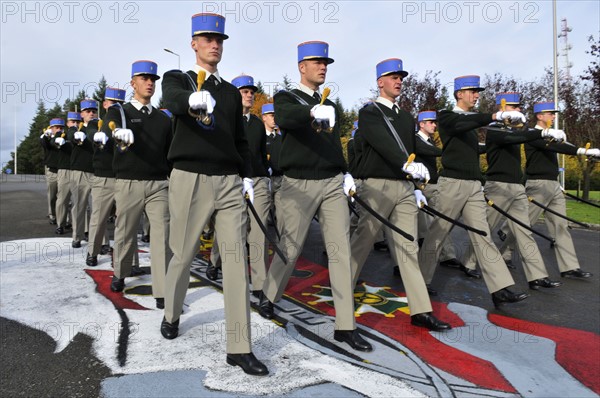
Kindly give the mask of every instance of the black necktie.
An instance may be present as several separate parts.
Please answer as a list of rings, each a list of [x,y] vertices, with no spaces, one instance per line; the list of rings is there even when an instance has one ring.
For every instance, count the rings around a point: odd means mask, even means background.
[[[214,75],[210,75],[206,81],[208,84],[208,86],[212,86],[213,87],[217,85],[218,83],[218,81]]]
[[[147,106],[142,106],[141,111],[143,114],[147,115],[149,114],[149,110]]]
[[[427,141],[428,143],[433,144],[433,142],[431,138],[428,138]]]
[[[314,98],[319,102],[321,101],[321,97],[319,93],[315,91],[313,95]]]
[[[269,138],[274,139],[275,138],[275,134],[274,133],[270,133],[269,136]]]
[[[392,109],[393,109],[396,114],[399,114],[399,109],[397,105],[395,104],[394,104]]]

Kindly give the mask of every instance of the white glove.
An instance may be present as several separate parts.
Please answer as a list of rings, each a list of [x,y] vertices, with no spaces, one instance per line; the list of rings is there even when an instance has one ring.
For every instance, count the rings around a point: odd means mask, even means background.
[[[253,205],[254,197],[253,180],[249,178],[243,178],[243,186],[242,193],[245,198],[246,194]]]
[[[563,130],[551,129],[544,129],[541,134],[543,138],[549,137],[559,142],[566,141],[566,135]]]
[[[103,132],[99,131],[100,132],[96,132],[93,137],[93,141],[101,144],[104,145],[107,143],[108,139],[107,135]]]
[[[354,180],[351,174],[349,173],[345,173],[343,179],[343,190],[346,195],[350,197],[352,202],[355,200],[350,196],[350,191],[356,192],[356,188]]]
[[[114,135],[115,139],[119,140],[128,145],[133,144],[134,142],[134,136],[132,130],[128,129],[127,129],[118,128],[114,130]]]
[[[74,139],[80,141],[84,141],[86,138],[86,134],[84,132],[78,131],[74,133]]]
[[[403,167],[402,170],[413,177],[413,179],[418,180],[423,180],[427,182],[430,178],[430,174],[428,170],[425,165],[419,162],[413,162],[409,164],[406,162]]]
[[[417,205],[420,209],[421,205],[421,204],[428,205],[428,203],[425,196],[424,195],[421,190],[415,190],[414,192],[416,200]]]
[[[600,149],[596,148],[591,148],[586,150],[586,148],[579,148],[577,151],[577,155],[585,155],[595,157],[600,157]]]
[[[47,135],[45,136],[51,137],[52,135],[53,134],[51,129],[46,129],[48,130],[45,130],[43,135]]]
[[[216,102],[215,100],[209,92],[205,90],[200,90],[202,91],[195,92],[191,94],[188,101],[191,109],[198,110],[205,110],[208,115],[213,113]]]
[[[500,111],[495,114],[497,122],[498,121],[502,121],[506,119],[511,123],[517,123],[519,122],[524,123],[526,122],[526,118],[521,112],[515,111]]]
[[[329,127],[333,128],[335,125],[335,109],[333,106],[325,105],[315,105],[311,110],[311,114],[316,121],[321,123],[325,121],[329,121]]]
[[[65,144],[65,139],[61,137],[57,137],[55,140],[55,143],[59,146],[61,146]]]

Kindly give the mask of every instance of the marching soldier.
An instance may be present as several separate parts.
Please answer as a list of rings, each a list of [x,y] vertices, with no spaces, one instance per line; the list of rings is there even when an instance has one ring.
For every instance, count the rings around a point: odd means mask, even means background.
[[[269,167],[271,176],[271,202],[276,214],[278,208],[281,204],[281,194],[280,190],[283,177],[283,172],[280,166],[280,157],[282,142],[281,134],[275,121],[274,106],[271,102],[262,106],[262,118],[265,128],[265,132],[267,137],[266,146]],[[276,223],[278,231],[281,231],[281,220],[277,217]]]
[[[157,308],[164,308],[165,280],[166,269],[170,256],[168,245],[169,231],[168,188],[168,178],[170,170],[167,154],[172,140],[172,129],[171,120],[162,112],[151,105],[151,99],[155,91],[155,82],[160,78],[157,74],[157,64],[151,61],[142,60],[133,63],[131,85],[134,91],[133,99],[124,105],[116,104],[108,108],[102,131],[114,139],[113,170],[115,174],[115,198],[117,215],[115,227],[115,238],[113,258],[114,274],[111,284],[111,291],[122,292],[125,286],[125,278],[131,275],[134,252],[137,248],[137,230],[143,210],[147,212],[152,228],[153,238],[150,243],[152,286],[152,292]],[[112,122],[116,128],[111,132]]]
[[[437,124],[437,112],[431,110],[419,112],[417,120],[419,126],[419,130],[416,135],[416,161],[421,162],[426,166],[430,174],[430,180],[423,190],[423,193],[431,207],[436,208],[437,196],[438,192],[437,183],[439,175],[437,169],[437,158],[442,155],[442,150],[435,145],[433,138]],[[481,274],[475,269],[466,268],[457,258],[454,244],[449,233],[442,246],[442,250],[440,256],[440,265],[451,267],[457,267],[464,272],[466,276],[474,278],[481,278]],[[423,212],[419,212],[418,219],[418,236],[421,243],[427,234],[432,218]],[[428,286],[430,293],[436,294],[434,289]]]
[[[377,83],[379,91],[379,96],[376,101],[363,107],[359,112],[359,129],[362,140],[362,156],[360,165],[362,180],[359,192],[363,201],[376,212],[410,235],[416,236],[418,205],[420,201],[426,201],[421,191],[414,189],[413,183],[407,179],[428,179],[428,171],[422,163],[407,164],[409,154],[415,152],[415,126],[413,117],[407,112],[399,109],[395,99],[400,95],[403,79],[409,74],[404,70],[401,59],[392,58],[380,62],[376,67]],[[403,260],[398,262],[411,313],[411,324],[439,331],[451,329],[450,325],[437,319],[432,313],[432,308],[425,283],[417,262],[418,246],[417,242],[411,242],[389,229],[387,238],[391,240],[390,249],[393,253],[393,258]],[[377,233],[383,226],[370,212],[362,211],[357,228],[351,238],[351,266],[354,286],[358,279],[361,270],[369,254]]]
[[[273,303],[281,298],[304,244],[313,216],[317,214],[326,245],[329,262],[329,273],[336,313],[334,339],[348,344],[354,349],[361,351],[371,351],[373,346],[361,337],[355,325],[352,277],[350,270],[349,223],[346,194],[355,189],[353,178],[347,171],[339,134],[339,119],[332,101],[322,103],[318,87],[324,83],[328,67],[334,60],[328,57],[328,44],[320,41],[302,43],[298,45],[298,68],[301,76],[299,88],[289,92],[279,91],[274,98],[276,121],[282,131],[282,146],[280,164],[284,174],[281,190],[281,208],[279,213],[283,220],[281,245],[287,253],[287,265],[278,255],[273,258],[265,283],[259,306],[259,314],[268,319],[273,318]]]
[[[596,148],[590,149],[576,147],[567,143],[548,142],[542,139],[539,139],[525,143],[526,165],[526,183],[525,187],[526,195],[544,206],[566,216],[566,207],[563,190],[558,181],[558,165],[557,152],[569,155],[583,155],[600,157],[600,150]],[[580,268],[571,236],[568,230],[568,221],[548,211],[545,214],[545,221],[551,236],[555,238],[557,243],[554,247],[560,272],[562,277],[589,278],[592,274]],[[541,102],[534,104],[534,112],[537,121],[535,129],[543,131],[547,131],[554,121],[558,110],[554,102]],[[507,237],[501,249],[504,258],[510,257],[515,241],[515,236],[512,232]],[[534,224],[544,210],[531,202],[528,208],[530,225]]]
[[[71,180],[70,176],[71,168],[71,161],[72,143],[66,139],[67,135],[65,131],[61,133],[57,132],[54,139],[54,143],[59,150],[58,153],[57,192],[57,200],[56,204],[57,222],[56,234],[61,235],[73,227],[68,221],[68,218],[73,219],[70,208],[71,192]],[[67,128],[75,130],[81,121],[81,117],[79,112],[67,112]]]
[[[527,129],[516,131],[500,131],[505,125],[501,122],[496,122],[487,129],[486,138],[486,155],[488,163],[484,193],[485,197],[490,200],[499,208],[505,211],[516,220],[529,227],[528,208],[529,204],[522,180],[520,144],[548,137],[562,142],[565,137],[564,132],[559,130],[543,129]],[[560,286],[560,282],[550,280],[541,255],[531,231],[511,220],[507,220],[509,229],[517,238],[517,243],[522,260],[528,284],[531,289],[548,288],[554,288]],[[496,95],[497,110],[520,111],[520,93],[509,92]],[[487,211],[487,220],[491,231],[495,230],[499,225],[504,217],[489,205]],[[472,247],[468,247],[465,256],[465,263],[468,268],[475,268],[475,254]],[[503,99],[505,103],[504,110],[502,105]]]
[[[253,201],[252,160],[244,130],[241,94],[236,87],[222,79],[218,72],[223,50],[223,41],[229,37],[224,32],[225,17],[215,14],[200,13],[192,16],[192,48],[196,54],[196,62],[192,72],[170,71],[165,74],[162,87],[165,105],[176,117],[175,133],[169,156],[173,169],[170,180],[169,203],[171,226],[170,246],[174,254],[167,271],[165,295],[165,315],[161,324],[161,333],[167,340],[178,337],[180,317],[189,282],[190,265],[199,248],[202,229],[213,216],[222,260],[225,311],[227,364],[240,366],[244,372],[254,375],[268,375],[268,368],[254,356],[251,349],[248,276],[245,252],[247,214],[244,195]],[[198,73],[208,78],[203,82],[198,80]],[[155,241],[153,225],[151,243]]]
[[[266,226],[271,204],[269,187],[270,183],[266,145],[267,138],[263,122],[257,117],[249,112],[254,104],[254,95],[258,89],[254,84],[253,77],[246,75],[242,75],[233,79],[231,83],[239,89],[242,99],[244,129],[248,142],[252,161],[254,197],[253,205],[263,226]],[[257,298],[262,290],[266,274],[268,258],[268,242],[256,219],[249,214],[250,226],[247,238],[248,258],[250,263],[252,287],[252,292]],[[218,243],[218,236],[215,236],[211,254],[211,266],[220,268],[221,264]],[[212,272],[208,268],[207,273]]]
[[[40,137],[40,142],[44,151],[45,174],[47,186],[48,214],[49,222],[52,225],[56,225],[56,206],[58,185],[57,181],[58,163],[58,150],[54,142],[55,135],[64,130],[64,119],[56,118],[50,121],[50,126]]]
[[[91,121],[97,118],[97,103],[93,100],[84,100],[80,103],[83,122],[83,126],[79,125],[77,129],[73,128],[70,129],[68,135],[72,145],[71,160],[71,170],[70,174],[71,182],[71,196],[73,204],[72,215],[73,213],[73,238],[72,247],[77,248],[81,247],[81,240],[85,240],[89,239],[87,235],[87,213],[91,190],[94,178],[93,159],[93,153],[94,151],[92,139],[85,134],[88,125]]]
[[[505,303],[519,302],[529,296],[524,293],[514,293],[507,288],[515,283],[489,235],[489,227],[486,220],[486,206],[481,184],[482,178],[479,161],[479,147],[476,129],[489,124],[494,120],[508,119],[525,121],[525,117],[518,111],[499,112],[492,114],[469,113],[479,99],[479,92],[485,89],[479,86],[480,77],[471,75],[454,78],[454,96],[457,102],[453,111],[441,111],[439,115],[439,132],[444,148],[441,156],[443,169],[438,180],[437,211],[455,219],[461,215],[468,225],[484,232],[485,236],[469,231],[469,236],[482,270],[483,278],[491,295],[495,306]],[[431,224],[429,233],[425,238],[419,256],[419,261],[426,283],[431,284],[443,242],[453,225],[437,216]]]
[[[106,233],[106,223],[115,204],[114,196],[115,192],[115,175],[113,169],[113,164],[114,140],[110,139],[107,134],[98,130],[98,121],[91,121],[87,129],[91,133],[94,144],[93,167],[95,176],[91,192],[92,200],[92,213],[90,219],[88,250],[86,260],[86,265],[91,266],[96,266],[98,262],[97,258],[98,254],[107,254],[109,247],[102,246]],[[117,88],[107,87],[105,93],[105,98],[102,104],[105,110],[117,103],[122,104],[125,100],[126,91]]]

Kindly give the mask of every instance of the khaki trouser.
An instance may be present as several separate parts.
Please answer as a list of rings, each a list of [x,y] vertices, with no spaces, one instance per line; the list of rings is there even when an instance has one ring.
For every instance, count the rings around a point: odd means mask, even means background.
[[[425,238],[429,230],[431,224],[434,218],[422,211],[418,211],[418,238],[423,239]],[[439,262],[457,258],[457,256],[454,244],[449,233],[442,245],[442,250],[440,255]],[[429,206],[435,209],[437,208],[438,192],[437,184],[428,184],[422,191],[427,200]]]
[[[417,216],[418,210],[414,194],[413,184],[408,181],[369,178],[362,181],[359,193],[361,199],[377,212],[399,228],[412,236],[416,236],[417,230]],[[401,275],[408,299],[411,315],[433,311],[418,261],[418,245],[416,241],[411,242],[396,232],[390,231],[387,236],[391,253],[395,252],[394,256],[400,269]],[[382,223],[369,213],[363,211],[351,240],[351,264],[353,279],[353,286],[357,282],[360,272],[371,250],[377,234],[382,228]]]
[[[174,322],[180,317],[190,278],[190,266],[199,249],[202,230],[214,214],[215,232],[219,240],[219,250],[222,261],[223,284],[227,342],[227,353],[251,353],[248,274],[246,265],[245,246],[247,216],[246,207],[242,193],[242,179],[236,175],[226,175],[210,176],[173,169],[170,179],[169,204],[171,225],[170,244],[173,254],[167,270],[165,292],[165,317],[168,322]],[[151,245],[155,238],[155,230],[152,224]]]
[[[528,203],[524,185],[514,183],[509,183],[492,181],[488,181],[484,187],[484,191],[488,198],[494,202],[499,208],[506,211],[511,216],[529,226]],[[520,226],[511,220],[507,220],[509,230],[517,237],[517,243],[524,267],[525,274],[528,281],[532,281],[538,279],[543,278],[548,276],[541,254],[535,241],[532,232]],[[487,220],[491,231],[495,230],[505,218],[496,210],[489,206],[487,208]],[[476,262],[475,254],[472,248],[468,246],[463,263],[470,269],[474,269]]]
[[[115,226],[115,237],[113,258],[115,277],[124,278],[131,274],[132,262],[135,258],[137,249],[137,233],[142,212],[145,210],[148,215],[152,228],[152,238],[150,242],[150,250],[153,298],[164,298],[166,268],[171,255],[168,245],[169,233],[169,205],[168,200],[169,182],[165,180],[138,180],[116,179],[115,184],[115,196],[117,216]]]
[[[84,233],[87,232],[87,224],[86,220],[89,201],[92,187],[95,177],[92,173],[85,172],[78,170],[71,170],[70,174],[71,182],[71,196],[73,204],[73,241],[79,241],[84,239]]]
[[[281,202],[278,215],[282,222],[282,239],[280,245],[288,260],[287,266],[276,254],[269,269],[263,290],[269,301],[276,302],[281,298],[303,248],[313,216],[317,214],[327,251],[329,262],[329,276],[336,313],[335,330],[355,330],[353,286],[350,266],[349,223],[347,200],[342,188],[343,178],[341,172],[338,176],[321,180],[313,180],[295,179],[285,176],[281,188]]]
[[[71,181],[70,176],[71,170],[65,169],[59,169],[57,175],[57,192],[56,209],[57,223],[58,227],[64,227],[67,222],[67,219],[69,211],[69,204],[71,197]],[[71,214],[71,220],[73,217]]]
[[[58,177],[57,173],[50,171],[48,167],[45,167],[45,174],[47,186],[48,213],[49,219],[56,219],[56,206],[58,186]]]
[[[575,269],[580,268],[572,238],[568,230],[568,221],[549,212],[544,212],[545,222],[549,232],[549,235],[555,239],[556,243],[554,248],[560,273]],[[559,183],[553,180],[528,180],[525,185],[526,189],[526,195],[531,197],[541,204],[555,211],[566,215],[566,204],[564,196]],[[507,237],[500,250],[504,258],[510,258],[515,244],[515,235],[503,229]],[[537,221],[544,210],[540,207],[532,203],[529,203],[528,211],[530,225],[534,225]]]
[[[115,178],[100,177],[96,176],[93,184],[91,193],[92,199],[92,211],[90,221],[88,248],[88,253],[93,256],[97,256],[103,244],[108,244],[106,222],[115,203]]]
[[[498,250],[491,239],[489,227],[486,217],[486,205],[479,181],[454,179],[441,176],[438,181],[438,193],[437,210],[454,219],[458,218],[461,214],[466,224],[485,232],[487,236],[482,236],[473,232],[468,232],[471,243],[474,248],[477,259],[482,271],[483,278],[490,293],[500,290],[514,284],[513,280]],[[429,234],[425,239],[419,255],[419,263],[426,283],[430,284],[433,278],[443,242],[446,238],[453,224],[440,218],[436,217],[431,224]]]
[[[274,209],[273,214],[275,218],[273,221],[275,224],[278,232],[281,233],[282,227],[279,215],[279,209],[281,205],[281,187],[283,180],[283,176],[271,176],[271,198],[272,208]]]

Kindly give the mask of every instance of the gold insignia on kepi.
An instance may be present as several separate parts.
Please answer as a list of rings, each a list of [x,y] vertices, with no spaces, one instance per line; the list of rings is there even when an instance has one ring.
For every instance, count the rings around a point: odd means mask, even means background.
[[[215,26],[216,27],[220,26],[219,25],[218,21],[216,21]]]

